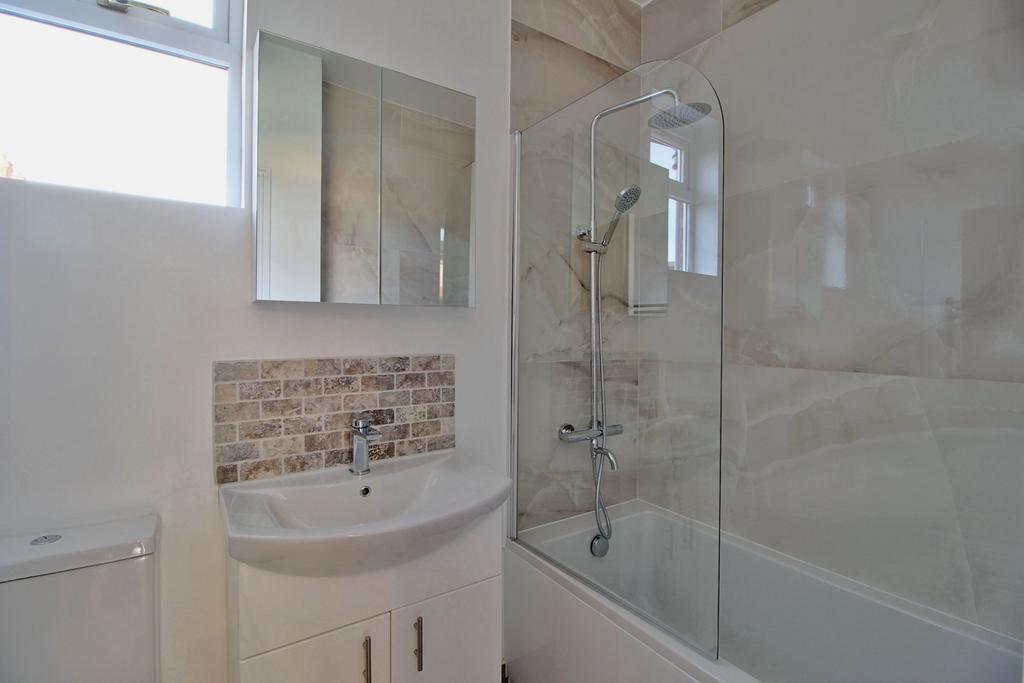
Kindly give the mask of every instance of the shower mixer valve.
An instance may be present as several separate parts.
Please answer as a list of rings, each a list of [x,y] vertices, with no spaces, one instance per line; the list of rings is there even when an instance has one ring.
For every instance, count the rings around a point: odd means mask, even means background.
[[[624,427],[620,424],[613,424],[606,427],[600,426],[584,430],[578,430],[571,424],[567,423],[562,425],[559,430],[559,438],[562,442],[569,443],[575,443],[588,441],[605,436],[614,436],[624,434]]]

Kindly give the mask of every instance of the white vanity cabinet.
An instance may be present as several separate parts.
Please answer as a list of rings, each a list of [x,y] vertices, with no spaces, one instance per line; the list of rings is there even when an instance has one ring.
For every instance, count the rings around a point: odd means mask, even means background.
[[[385,614],[322,635],[244,660],[240,665],[240,678],[243,683],[386,683],[391,680],[390,665],[390,615]]]
[[[494,578],[392,612],[391,683],[482,683],[499,680],[499,665],[501,654],[500,628],[491,627],[494,615],[501,613],[501,580]]]
[[[321,570],[314,564],[305,572],[284,572],[231,560],[228,564],[230,683],[366,683],[367,646],[369,650],[370,683],[486,683],[500,681],[501,647],[501,560],[502,520],[498,509],[447,536],[435,534],[429,538],[430,544],[396,563],[366,563],[357,571],[340,574]],[[417,639],[416,620],[422,619],[422,648]],[[422,655],[422,671],[419,666],[418,649]]]
[[[240,664],[240,683],[481,683],[498,680],[501,654],[500,629],[496,620],[501,608],[500,578],[493,578],[400,609],[244,660]]]

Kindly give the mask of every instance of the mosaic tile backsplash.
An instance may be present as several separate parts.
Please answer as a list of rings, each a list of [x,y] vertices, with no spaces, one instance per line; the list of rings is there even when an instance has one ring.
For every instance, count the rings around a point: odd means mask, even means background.
[[[409,356],[353,357],[273,360],[218,361],[213,367],[213,430],[215,479],[218,484],[273,477],[284,474],[342,466],[351,462],[351,422],[355,416],[366,413],[383,438],[370,447],[371,460],[454,448],[455,444],[455,358],[451,355],[415,355]]]

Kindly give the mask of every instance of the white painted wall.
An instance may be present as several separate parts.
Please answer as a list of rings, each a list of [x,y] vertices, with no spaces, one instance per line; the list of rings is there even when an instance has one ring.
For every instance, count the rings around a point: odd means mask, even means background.
[[[216,359],[443,351],[457,354],[457,436],[459,445],[502,472],[506,464],[508,281],[508,138],[509,8],[507,0],[433,0],[429,2],[325,0],[302,5],[254,0],[249,9],[251,22],[273,30],[446,85],[478,97],[476,303],[473,309],[383,307],[328,304],[252,304],[249,212],[0,180],[0,534],[150,511],[160,512],[163,522],[160,570],[164,683],[220,683],[226,679],[225,584],[224,543],[211,466],[211,363]]]

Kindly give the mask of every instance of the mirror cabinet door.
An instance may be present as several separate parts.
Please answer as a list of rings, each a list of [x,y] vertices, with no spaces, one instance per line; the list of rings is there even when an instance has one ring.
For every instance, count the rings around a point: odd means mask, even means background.
[[[339,302],[344,303],[467,306],[472,303],[472,243],[474,216],[475,97],[354,59],[262,32],[257,43],[256,132],[256,275],[258,300]]]
[[[384,69],[382,80],[381,301],[388,304],[469,306],[471,252],[470,247],[473,225],[473,179],[475,147],[475,101],[473,97],[402,74]]]

